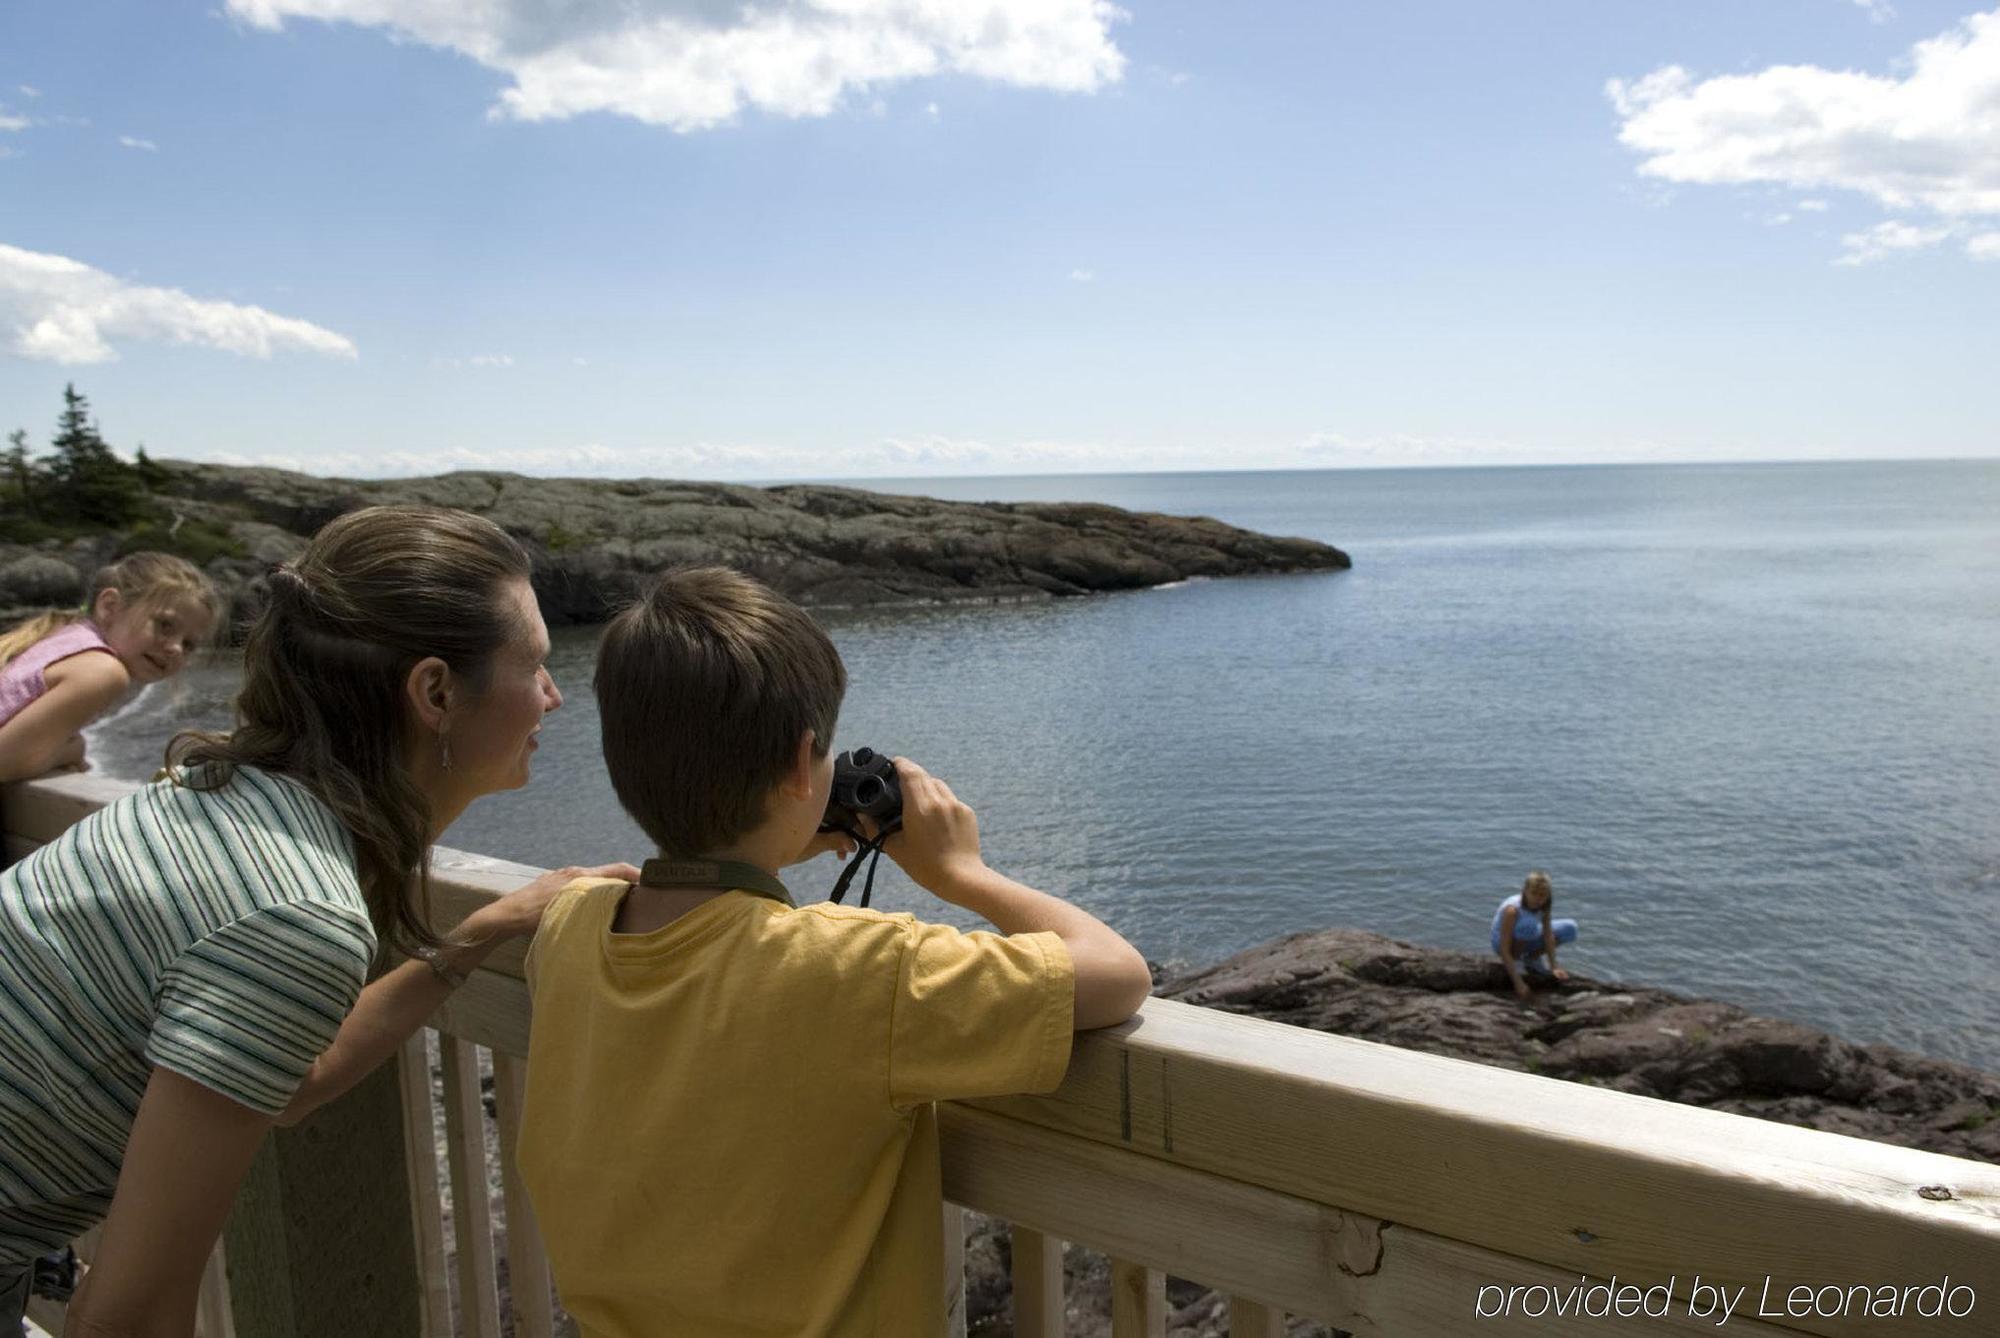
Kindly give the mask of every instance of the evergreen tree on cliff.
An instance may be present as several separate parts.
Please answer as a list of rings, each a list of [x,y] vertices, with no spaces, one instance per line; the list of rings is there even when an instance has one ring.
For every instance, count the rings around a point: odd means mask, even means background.
[[[40,517],[40,511],[35,486],[35,466],[31,463],[24,430],[18,428],[8,436],[9,449],[0,456],[0,464],[14,501],[31,517]]]
[[[146,490],[153,493],[161,492],[170,479],[170,473],[150,457],[142,443],[135,449],[134,464],[138,477]]]
[[[68,384],[64,391],[65,406],[51,443],[52,457],[45,465],[49,481],[44,491],[49,510],[64,519],[109,527],[123,527],[138,519],[144,507],[144,486],[137,469],[116,457],[91,420],[87,399]]]

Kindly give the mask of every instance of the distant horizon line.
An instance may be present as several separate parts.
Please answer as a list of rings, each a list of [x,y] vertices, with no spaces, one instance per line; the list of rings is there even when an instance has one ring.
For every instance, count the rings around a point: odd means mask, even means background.
[[[1307,473],[1364,473],[1592,469],[1776,468],[1819,465],[1867,465],[2000,464],[2000,454],[1885,457],[1863,456],[1656,460],[1470,462],[1414,462],[1399,464],[1340,464],[1221,467],[1164,467],[1152,469],[1082,469],[993,472],[741,477],[717,477],[653,473],[631,474],[531,473],[516,469],[472,465],[426,473],[350,474],[324,473],[267,463],[159,457],[162,462],[241,468],[266,468],[323,479],[381,483],[465,474],[500,474],[526,478],[607,482],[656,480],[762,487],[805,485],[857,485],[874,482],[1140,477]]]

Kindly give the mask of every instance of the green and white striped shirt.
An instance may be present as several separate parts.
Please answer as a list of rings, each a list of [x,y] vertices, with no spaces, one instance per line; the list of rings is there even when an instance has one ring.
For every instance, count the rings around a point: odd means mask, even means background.
[[[0,1280],[102,1219],[115,1186],[128,1136],[153,1066],[168,1068],[258,1111],[277,1114],[337,1031],[363,984],[377,944],[357,880],[352,839],[332,811],[299,784],[246,766],[214,791],[157,782],[102,809],[0,874]]]

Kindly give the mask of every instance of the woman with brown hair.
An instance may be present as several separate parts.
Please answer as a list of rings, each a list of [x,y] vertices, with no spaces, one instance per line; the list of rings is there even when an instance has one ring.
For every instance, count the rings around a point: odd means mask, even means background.
[[[378,507],[327,524],[295,562],[273,573],[270,606],[249,635],[236,727],[229,735],[182,735],[169,749],[169,777],[104,808],[0,875],[0,1336],[18,1312],[32,1258],[102,1220],[101,1245],[67,1319],[72,1336],[189,1334],[200,1272],[263,1134],[340,1095],[395,1051],[500,941],[533,933],[552,894],[580,874],[637,878],[630,865],[557,870],[480,909],[440,939],[426,922],[429,847],[474,798],[526,784],[542,718],[563,701],[544,665],[549,645],[522,548],[489,521],[449,510]],[[370,968],[395,953],[412,958],[368,981]]]

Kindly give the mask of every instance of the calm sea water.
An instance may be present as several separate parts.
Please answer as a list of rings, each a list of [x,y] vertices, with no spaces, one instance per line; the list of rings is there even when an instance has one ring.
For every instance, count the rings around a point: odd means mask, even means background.
[[[1105,916],[1157,960],[1201,964],[1290,930],[1349,924],[1424,943],[1484,950],[1493,907],[1535,866],[1553,874],[1560,913],[1580,918],[1582,939],[1564,958],[1581,971],[1729,999],[1846,1034],[2000,1069],[2000,462],[1205,474],[873,482],[868,487],[974,499],[1088,499],[1333,541],[1354,556],[1350,573],[1217,581],[1053,604],[824,614],[853,679],[838,742],[909,754],[945,778],[979,811],[991,863]],[[481,801],[447,836],[449,844],[549,866],[647,854],[599,771],[587,628],[559,632],[552,667],[570,698],[546,726],[531,787]],[[113,774],[144,775],[175,724],[224,718],[230,675],[216,668],[154,693],[99,731],[95,757]],[[937,906],[884,864],[876,904],[937,914]],[[825,859],[792,877],[802,895],[824,894],[836,869]]]

